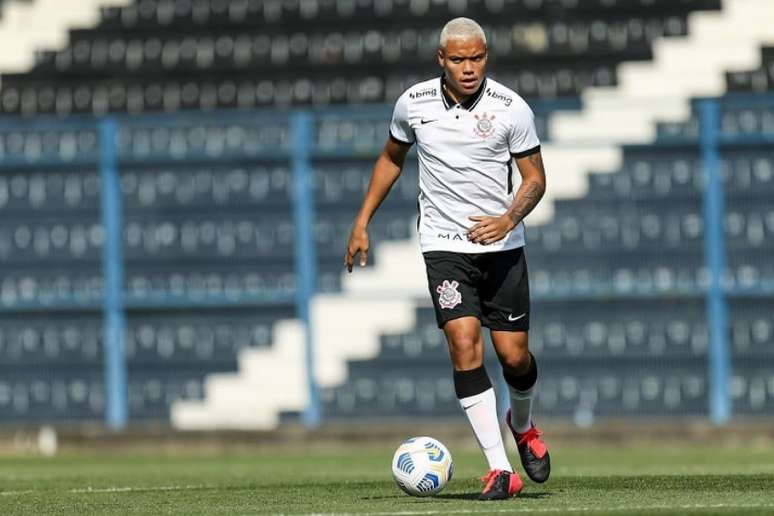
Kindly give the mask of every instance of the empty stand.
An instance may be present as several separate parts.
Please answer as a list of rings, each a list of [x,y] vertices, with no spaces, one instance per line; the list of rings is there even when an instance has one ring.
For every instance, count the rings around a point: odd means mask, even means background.
[[[695,10],[720,8],[720,0],[608,2],[521,1],[432,3],[424,0],[385,2],[218,2],[141,0],[124,7],[105,7],[101,21],[95,28],[71,30],[69,46],[60,50],[41,50],[30,72],[4,75],[0,103],[3,113],[52,114],[197,110],[275,106],[386,102],[395,99],[410,83],[431,76],[438,35],[443,21],[467,12],[474,12],[489,34],[489,45],[495,76],[527,97],[577,97],[586,87],[615,85],[618,62],[649,59],[654,38],[685,35],[687,14]],[[503,15],[514,14],[515,23],[503,23]]]
[[[720,0],[524,0],[435,2],[426,0],[363,1],[139,0],[126,7],[106,7],[97,27],[73,29],[65,49],[41,49],[31,70],[3,75],[0,113],[29,116],[28,123],[12,119],[0,129],[0,254],[4,267],[0,280],[0,419],[4,421],[96,420],[105,411],[101,320],[103,232],[100,219],[99,137],[90,118],[61,126],[42,116],[157,113],[119,120],[118,153],[123,205],[130,415],[137,419],[165,419],[172,401],[205,396],[204,378],[212,372],[233,372],[243,351],[271,346],[276,321],[298,317],[292,299],[297,285],[291,136],[286,108],[309,108],[315,115],[312,158],[315,217],[312,227],[318,258],[318,292],[331,293],[342,290],[341,250],[387,132],[388,107],[344,109],[343,105],[391,102],[409,83],[435,75],[433,57],[440,26],[449,18],[474,11],[488,32],[493,76],[519,92],[534,106],[540,138],[550,140],[548,120],[557,109],[581,109],[580,95],[591,86],[615,86],[620,62],[650,60],[655,39],[685,35],[690,12],[720,8]],[[540,411],[586,423],[603,416],[706,415],[708,329],[701,294],[708,280],[703,257],[702,170],[696,109],[685,121],[660,123],[655,144],[625,146],[619,171],[591,174],[587,196],[558,203],[554,220],[526,228],[534,307],[530,344],[541,360]],[[323,390],[324,412],[329,418],[458,415],[445,342],[427,306],[420,306],[411,332],[382,335],[377,357],[349,361],[345,383]],[[774,231],[774,156],[765,144],[724,145],[721,167],[726,191],[727,287],[751,289],[774,278],[770,244]],[[732,392],[736,412],[754,415],[774,407],[774,380],[764,368],[774,331],[770,300],[736,293],[732,301],[731,344],[735,364]],[[404,172],[371,226],[372,249],[380,243],[411,238],[416,214],[416,161],[411,153]],[[753,137],[774,130],[774,111],[769,104],[722,104],[722,134]],[[727,74],[729,91],[771,91],[772,51],[765,48],[761,69]],[[487,364],[493,377],[499,370],[490,352]]]

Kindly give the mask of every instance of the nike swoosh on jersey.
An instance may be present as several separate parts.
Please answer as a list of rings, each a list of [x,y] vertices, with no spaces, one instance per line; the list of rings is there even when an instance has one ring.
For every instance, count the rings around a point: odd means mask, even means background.
[[[524,313],[520,315],[515,317],[511,314],[508,315],[508,321],[510,321],[512,322],[520,319],[527,315]]]
[[[434,122],[438,119],[433,119],[429,120],[421,119],[421,124],[423,125],[429,123]]]

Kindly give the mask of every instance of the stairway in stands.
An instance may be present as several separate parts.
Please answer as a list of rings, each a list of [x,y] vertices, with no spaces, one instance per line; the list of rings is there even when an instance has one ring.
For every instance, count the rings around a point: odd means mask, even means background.
[[[0,3],[0,68],[4,73],[28,70],[35,62],[36,51],[42,48],[61,48],[67,45],[68,29],[72,27],[86,27],[94,25],[100,18],[100,7],[126,5],[131,0],[67,0],[67,7],[62,9],[62,2],[58,0],[5,0]]]

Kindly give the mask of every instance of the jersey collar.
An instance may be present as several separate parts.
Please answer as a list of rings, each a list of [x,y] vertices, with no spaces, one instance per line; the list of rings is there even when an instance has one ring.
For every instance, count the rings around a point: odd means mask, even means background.
[[[484,93],[487,80],[486,76],[477,91],[460,104],[461,107],[469,111],[472,111],[481,99]],[[447,110],[457,105],[453,98],[447,93],[444,87],[445,81],[445,76],[443,73],[440,78],[441,84],[442,99]]]

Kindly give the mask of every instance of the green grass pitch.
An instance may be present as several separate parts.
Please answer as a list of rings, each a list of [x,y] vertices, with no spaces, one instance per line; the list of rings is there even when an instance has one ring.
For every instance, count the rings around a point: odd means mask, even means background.
[[[380,447],[316,448],[312,451],[292,450],[256,451],[222,456],[141,454],[112,456],[63,455],[55,458],[7,457],[0,459],[0,513],[4,515],[91,514],[179,514],[184,515],[281,514],[401,514],[405,515],[529,513],[544,514],[774,514],[774,449],[732,449],[713,447],[642,446],[634,448],[559,446],[552,447],[554,467],[551,479],[541,486],[527,481],[520,497],[500,502],[478,502],[476,498],[480,488],[477,479],[484,471],[483,458],[476,449],[450,446],[456,465],[455,477],[441,494],[431,498],[410,498],[398,490],[391,477],[390,461],[397,442]]]

